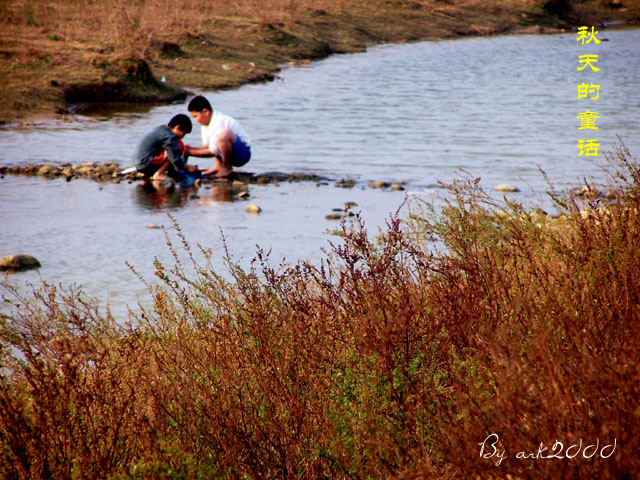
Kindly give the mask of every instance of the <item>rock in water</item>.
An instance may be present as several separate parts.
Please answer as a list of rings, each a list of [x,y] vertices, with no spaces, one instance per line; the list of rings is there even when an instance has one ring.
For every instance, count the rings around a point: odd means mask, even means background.
[[[35,268],[39,268],[41,265],[39,261],[34,257],[29,255],[23,254],[13,254],[0,258],[0,271],[18,271],[31,269]]]
[[[259,206],[254,204],[250,204],[245,207],[245,211],[248,213],[253,214],[257,214],[261,212],[263,210]]]
[[[500,192],[519,192],[520,190],[516,187],[511,185],[505,184],[501,184],[494,187],[494,190]]]

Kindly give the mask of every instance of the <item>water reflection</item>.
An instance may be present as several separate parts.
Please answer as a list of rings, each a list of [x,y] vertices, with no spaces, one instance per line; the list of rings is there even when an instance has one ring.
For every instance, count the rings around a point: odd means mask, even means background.
[[[209,204],[219,202],[231,202],[238,199],[237,196],[240,192],[239,190],[235,190],[232,185],[213,185],[209,194],[202,199],[205,200],[201,203]]]
[[[156,182],[149,181],[139,184],[132,192],[133,199],[135,204],[145,210],[177,209],[184,206],[188,200],[189,192],[184,190],[196,190],[194,186],[188,189],[177,188],[174,183]]]
[[[144,210],[174,210],[182,208],[189,204],[197,203],[202,206],[218,203],[226,203],[240,200],[248,195],[248,186],[237,186],[230,183],[226,184],[217,184],[201,186],[181,187],[170,181],[149,181],[138,184],[132,191],[132,196],[134,204]]]

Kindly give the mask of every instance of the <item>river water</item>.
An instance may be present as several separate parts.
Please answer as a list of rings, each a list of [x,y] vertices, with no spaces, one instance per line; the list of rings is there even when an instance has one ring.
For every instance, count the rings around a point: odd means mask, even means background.
[[[12,274],[9,282],[19,285],[43,280],[56,284],[75,284],[103,304],[108,304],[116,316],[125,316],[127,307],[148,299],[144,286],[124,264],[129,261],[147,280],[153,280],[153,258],[172,264],[163,231],[146,227],[164,225],[170,239],[175,240],[175,231],[167,214],[174,216],[190,243],[212,249],[216,269],[223,270],[223,236],[232,259],[246,268],[258,245],[271,252],[272,263],[295,262],[300,258],[319,259],[333,237],[329,231],[338,225],[324,216],[347,202],[355,202],[371,232],[375,232],[406,198],[431,200],[443,192],[437,182],[451,182],[463,170],[478,178],[488,191],[501,182],[520,187],[516,200],[544,204],[546,185],[538,166],[560,187],[579,183],[585,176],[600,181],[605,177],[598,165],[620,136],[636,157],[640,149],[640,29],[600,31],[601,44],[580,45],[575,34],[506,36],[371,47],[366,53],[339,55],[307,65],[285,68],[277,81],[218,92],[204,92],[216,108],[239,119],[253,139],[253,159],[242,171],[312,172],[333,179],[350,178],[358,181],[353,189],[336,188],[334,184],[296,183],[251,187],[251,200],[264,209],[258,216],[245,213],[246,201],[232,201],[216,187],[151,195],[135,184],[103,184],[82,180],[69,181],[7,176],[0,181],[0,255],[23,252],[36,256],[44,264],[39,270]],[[146,132],[187,108],[182,104],[111,115],[79,116],[70,121],[0,129],[0,164],[115,162],[128,167],[132,150]],[[370,180],[405,182],[405,191],[381,191],[366,187]],[[597,130],[579,130],[578,114],[588,110],[598,113]],[[578,140],[596,139],[600,144],[598,156],[579,156]],[[600,84],[598,99],[578,99],[577,84]],[[578,72],[580,54],[598,55],[598,73],[588,67]],[[184,141],[199,144],[198,125]],[[200,166],[206,166],[206,159],[197,159]]]

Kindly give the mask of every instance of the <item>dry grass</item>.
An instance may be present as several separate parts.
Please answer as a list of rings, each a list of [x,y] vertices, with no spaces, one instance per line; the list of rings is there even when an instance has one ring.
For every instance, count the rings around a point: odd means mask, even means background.
[[[171,269],[157,263],[156,274],[164,286],[151,288],[154,308],[136,314],[131,325],[121,326],[97,312],[77,294],[46,286],[17,303],[15,314],[0,322],[0,477],[5,478],[234,478],[635,478],[639,475],[640,370],[639,345],[640,265],[636,242],[640,231],[640,168],[622,148],[614,162],[618,196],[604,207],[597,196],[584,206],[578,198],[557,199],[564,220],[535,223],[518,204],[492,201],[472,180],[449,186],[451,204],[437,215],[416,215],[408,231],[394,215],[385,233],[372,241],[359,223],[343,229],[332,251],[321,264],[272,267],[260,251],[249,272],[230,264],[231,280],[226,282],[206,265],[179,263],[177,249],[192,253],[187,242],[170,246],[177,261]],[[611,458],[517,459],[517,451],[536,452],[543,441],[550,452],[556,440],[568,445],[605,445],[617,443]],[[493,432],[498,435],[507,460],[479,458],[479,444]],[[446,246],[440,253],[431,253],[426,239],[435,236]]]
[[[169,40],[179,41],[186,35],[198,35],[208,33],[217,37],[219,25],[231,21],[238,23],[267,25],[265,24],[284,25],[298,21],[303,12],[341,8],[346,4],[345,0],[320,1],[316,0],[238,0],[233,2],[196,0],[179,0],[175,2],[166,2],[159,0],[136,1],[120,0],[111,0],[104,2],[81,0],[39,2],[30,0],[9,0],[3,7],[0,19],[4,25],[36,30],[49,38],[62,42],[77,42],[81,44],[98,45],[120,58],[140,57],[148,58],[154,53],[153,42]]]
[[[520,25],[540,22],[551,25],[562,21],[542,9],[543,0],[405,0],[390,2],[379,0],[364,2],[353,0],[239,0],[232,1],[178,0],[174,2],[113,0],[103,1],[77,0],[4,0],[0,6],[0,70],[3,80],[0,90],[0,122],[49,118],[57,111],[64,115],[75,101],[78,85],[93,95],[94,101],[166,101],[172,94],[142,85],[130,85],[130,76],[124,63],[141,60],[150,64],[157,78],[165,77],[175,86],[208,89],[224,88],[270,78],[279,65],[288,61],[323,57],[332,53],[358,51],[373,43],[449,37],[460,35],[491,35]],[[612,13],[599,7],[598,0],[572,3],[583,18],[595,10],[599,20]],[[627,16],[633,18],[632,9],[621,9]]]

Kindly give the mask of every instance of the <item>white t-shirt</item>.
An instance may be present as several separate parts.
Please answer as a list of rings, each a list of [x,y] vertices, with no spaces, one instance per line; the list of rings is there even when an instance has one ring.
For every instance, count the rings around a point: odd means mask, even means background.
[[[223,129],[229,129],[249,147],[250,147],[250,140],[247,133],[238,121],[231,117],[220,112],[214,111],[212,114],[210,122],[207,126],[201,126],[201,133],[203,144],[208,146],[212,154],[216,157],[219,153],[218,144],[218,139],[219,135]]]

